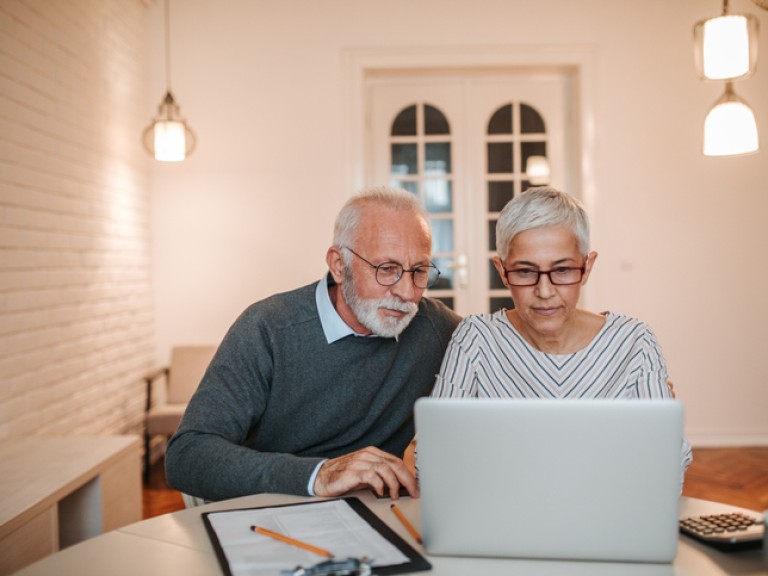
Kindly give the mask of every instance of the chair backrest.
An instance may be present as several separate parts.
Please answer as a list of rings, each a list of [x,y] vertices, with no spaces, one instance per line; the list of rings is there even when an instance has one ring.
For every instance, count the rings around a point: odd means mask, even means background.
[[[194,346],[179,346],[173,347],[171,354],[170,371],[167,392],[167,402],[173,404],[186,404],[197,388],[217,349],[216,345],[198,345]]]

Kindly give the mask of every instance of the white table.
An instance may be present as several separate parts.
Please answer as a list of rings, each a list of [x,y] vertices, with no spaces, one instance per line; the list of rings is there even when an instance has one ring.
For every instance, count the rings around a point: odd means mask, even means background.
[[[310,499],[281,495],[257,495],[215,503],[154,518],[127,526],[64,550],[21,571],[17,576],[88,576],[159,575],[210,576],[222,573],[200,515],[208,511],[302,502]],[[482,576],[487,575],[566,576],[706,576],[737,574],[741,576],[764,575],[768,572],[760,549],[727,554],[704,546],[681,536],[677,557],[673,564],[633,564],[464,558],[427,556],[434,570],[421,573],[442,576]],[[389,500],[377,501],[369,492],[354,493],[396,532],[419,551],[423,551],[389,509]],[[683,497],[681,515],[689,515],[733,511],[735,507]],[[419,511],[418,500],[400,499],[398,505],[409,520],[419,529]]]

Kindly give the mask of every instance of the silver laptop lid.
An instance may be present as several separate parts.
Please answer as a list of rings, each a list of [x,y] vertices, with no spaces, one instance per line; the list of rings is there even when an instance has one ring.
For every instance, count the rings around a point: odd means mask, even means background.
[[[674,400],[548,400],[436,399],[422,398],[415,406],[422,531],[425,547],[429,554],[628,561],[672,562],[677,550],[683,420],[682,405]]]

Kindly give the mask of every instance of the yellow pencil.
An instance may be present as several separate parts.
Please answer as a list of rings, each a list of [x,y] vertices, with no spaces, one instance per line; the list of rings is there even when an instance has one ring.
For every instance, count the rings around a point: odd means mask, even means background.
[[[390,507],[395,514],[404,526],[418,543],[422,545],[422,539],[420,535],[410,523],[395,504],[391,504]]]
[[[333,554],[327,550],[320,548],[314,546],[295,539],[272,531],[258,526],[251,526],[251,530],[255,532],[295,546],[328,558],[334,558]]]

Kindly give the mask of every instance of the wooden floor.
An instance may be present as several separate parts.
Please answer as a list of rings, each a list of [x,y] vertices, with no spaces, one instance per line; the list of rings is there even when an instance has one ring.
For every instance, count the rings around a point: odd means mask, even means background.
[[[143,485],[143,518],[145,519],[180,510],[184,508],[184,504],[180,493],[169,488],[166,482],[163,467],[165,460],[161,459],[152,466],[149,482]]]
[[[761,512],[768,511],[768,447],[747,447],[743,448],[710,448],[693,449],[694,459],[686,474],[683,495],[695,497],[734,505]]]
[[[768,447],[747,447],[743,448],[706,448],[694,449],[694,460],[686,474],[683,495],[725,503],[757,511],[768,511]],[[161,460],[153,466],[149,485],[144,485],[143,496],[143,515],[144,519],[182,509],[184,505],[179,493],[168,488],[164,476]]]

